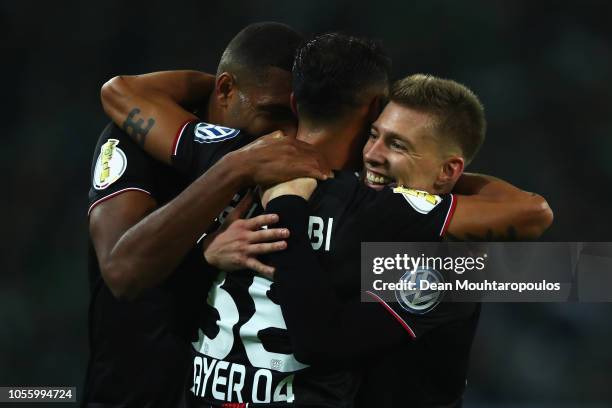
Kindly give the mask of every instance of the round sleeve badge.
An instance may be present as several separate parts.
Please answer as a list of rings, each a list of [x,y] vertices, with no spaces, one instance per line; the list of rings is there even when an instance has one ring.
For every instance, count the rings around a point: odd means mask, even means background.
[[[427,214],[435,208],[441,201],[442,203],[442,198],[438,195],[430,194],[424,191],[417,190],[405,188],[400,186],[393,189],[393,192],[402,194],[408,203],[412,206],[414,210],[422,214]]]
[[[106,143],[103,144],[95,166],[93,178],[93,185],[95,189],[100,190],[106,189],[108,187],[122,176],[126,169],[127,165],[127,158],[123,151],[117,147],[119,140],[113,139],[108,139]]]
[[[440,302],[444,294],[443,290],[437,289],[439,285],[444,283],[444,278],[442,274],[434,269],[421,268],[414,271],[406,271],[400,280],[412,284],[413,289],[399,289],[395,291],[395,296],[401,307],[412,314],[423,315],[434,309]],[[436,289],[426,289],[433,286]]]

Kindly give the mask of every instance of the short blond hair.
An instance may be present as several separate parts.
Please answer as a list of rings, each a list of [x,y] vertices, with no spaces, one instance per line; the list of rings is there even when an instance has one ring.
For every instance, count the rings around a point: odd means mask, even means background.
[[[439,78],[431,75],[415,74],[397,81],[393,84],[390,95],[390,101],[403,106],[430,114],[434,117],[434,129],[439,136],[456,145],[461,151],[467,164],[471,162],[484,142],[486,130],[486,122],[484,108],[478,97],[469,88],[455,81]]]

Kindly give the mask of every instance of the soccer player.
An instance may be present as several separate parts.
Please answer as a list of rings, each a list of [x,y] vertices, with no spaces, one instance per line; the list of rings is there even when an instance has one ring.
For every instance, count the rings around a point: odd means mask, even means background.
[[[358,379],[354,376],[354,368],[347,365],[314,365],[308,368],[294,356],[276,297],[276,291],[270,281],[249,271],[221,274],[209,295],[209,304],[213,310],[208,321],[201,325],[198,340],[194,345],[193,393],[199,405],[206,406],[225,401],[283,405],[294,403],[299,406],[351,406]],[[349,167],[359,156],[354,147],[359,144],[356,140],[378,114],[380,99],[387,90],[387,61],[376,47],[365,41],[339,35],[331,34],[318,37],[301,47],[294,65],[293,84],[300,120],[298,137],[310,141],[336,168]],[[331,271],[342,261],[342,240],[336,236],[351,229],[350,215],[360,214],[368,229],[375,225],[388,227],[389,221],[381,217],[383,208],[387,206],[399,214],[398,231],[411,231],[411,239],[431,239],[439,234],[455,199],[449,196],[442,197],[428,213],[420,217],[402,195],[386,191],[377,193],[361,185],[352,173],[339,173],[316,203],[317,217],[313,223],[314,245]],[[210,167],[211,157],[239,148],[244,142],[238,134],[213,146],[203,146],[199,143],[197,130],[201,123],[192,123],[182,128],[178,135],[175,148],[166,154],[173,156],[173,163],[181,172],[200,174]],[[506,227],[509,220],[525,209],[517,204],[513,214],[499,210],[492,225]],[[108,112],[115,122],[121,122],[132,107],[119,102]],[[179,128],[181,123],[170,115],[158,113],[155,117]],[[465,227],[475,232],[484,227],[474,220]],[[153,132],[143,148],[153,152]],[[463,206],[477,203],[466,197]],[[189,234],[196,235],[192,226],[185,226]],[[156,134],[163,138],[169,135]]]
[[[172,251],[172,241],[184,239],[159,223],[155,211],[172,212],[172,206],[165,205],[189,183],[146,155],[117,125],[108,125],[101,135],[94,156],[89,214],[90,240],[89,269],[91,288],[89,315],[90,354],[83,405],[93,407],[173,407],[181,405],[185,394],[185,374],[190,367],[189,342],[195,331],[202,291],[209,287],[212,275],[202,274],[201,249],[193,249],[196,239],[186,237],[189,243],[180,254],[181,262],[149,261],[148,251],[160,251],[155,238],[163,240],[163,251]],[[209,98],[204,110],[204,118],[219,124],[244,128],[257,135],[281,128],[295,128],[295,119],[289,105],[291,66],[296,47],[302,42],[301,36],[289,27],[274,23],[260,23],[245,28],[230,42],[221,59],[216,77],[192,71],[153,74],[152,79],[172,90],[174,96],[186,106],[200,105],[202,96]],[[267,138],[249,149],[221,159],[208,179],[197,180],[191,187],[191,202],[197,206],[191,214],[204,231],[242,185],[254,183],[258,179],[287,179],[291,173],[320,173],[319,165],[310,147],[292,140]],[[134,109],[121,125],[143,144],[155,122],[138,120],[138,108]],[[202,130],[203,138],[212,141],[228,136],[226,127],[212,126]],[[133,279],[142,268],[154,272],[148,280]],[[133,235],[144,228],[149,237],[133,239]],[[140,292],[141,296],[134,303],[121,300]],[[280,155],[287,157],[273,162],[269,159]],[[235,162],[252,164],[236,166]],[[207,205],[198,206],[198,199]]]
[[[284,332],[280,309],[272,303],[266,292],[271,282],[252,273],[232,275],[240,278],[236,288],[224,288],[221,275],[208,297],[217,299],[210,305],[210,318],[199,326],[203,330],[220,332],[214,345],[210,345],[207,356],[194,349],[194,369],[199,372],[197,378],[191,377],[197,403],[205,406],[219,404],[225,401],[275,402],[284,405],[297,399],[299,403],[341,405],[353,394],[357,378],[347,370],[300,370],[303,366],[287,351],[288,337]],[[171,97],[146,98],[130,85],[131,77],[109,82],[103,95],[104,108],[115,122],[122,123],[136,105],[142,110],[137,119],[153,118],[155,122],[143,147],[155,153],[165,149],[166,153],[161,159],[169,162],[171,156],[173,165],[189,179],[204,172],[204,177],[209,174],[216,159],[245,145],[251,138],[246,132],[228,131],[228,137],[208,143],[201,143],[201,130],[209,125],[195,121],[184,126],[185,116],[175,115],[172,110],[162,108]],[[347,91],[336,96],[343,98],[343,104],[356,105],[355,122],[349,132],[337,135],[342,141],[330,143],[330,148],[337,148],[339,156],[332,165],[337,166],[346,162],[359,163],[359,150],[353,147],[355,135],[365,135],[370,123],[380,111],[379,97],[386,92],[388,61],[376,46],[357,39],[341,36],[329,36],[330,41],[310,42],[304,46],[329,59],[328,67],[333,71],[328,76],[341,87],[346,84]],[[179,222],[184,234],[195,240],[202,234],[202,226],[182,213],[178,220],[170,219],[173,229]],[[175,143],[155,142],[168,137],[167,127],[171,125],[179,131]],[[173,201],[178,205],[203,205],[202,201],[194,204],[179,199]],[[237,307],[240,308],[240,325],[232,321]],[[253,314],[259,304],[267,309],[262,319],[261,313]],[[229,358],[215,359],[223,352],[232,353]],[[157,255],[169,255],[151,253],[150,262],[156,262]],[[334,102],[329,106],[321,99],[321,107],[335,108]],[[254,285],[258,292],[251,294],[247,289]],[[323,387],[329,391],[321,395],[319,387]],[[203,342],[205,336],[201,330],[199,340]],[[185,247],[192,244],[172,242]],[[232,298],[228,293],[235,293],[239,298]],[[357,89],[361,89],[359,97],[355,99]],[[262,210],[258,205],[254,214]],[[313,74],[305,71],[307,77]]]
[[[401,325],[385,315],[386,309],[359,304],[359,257],[345,257],[344,262],[350,265],[354,273],[341,282],[354,290],[353,303],[348,305],[336,299],[329,290],[328,275],[317,266],[309,243],[297,235],[307,224],[308,220],[304,214],[300,225],[282,223],[292,231],[287,253],[271,255],[270,262],[277,267],[277,292],[290,334],[294,340],[294,352],[316,361],[333,358],[359,358],[364,360],[369,353],[372,361],[358,397],[359,406],[460,407],[464,388],[470,348],[480,308],[475,304],[456,304],[432,305],[426,310],[407,307],[390,311]],[[411,186],[436,194],[475,189],[466,184],[478,182],[481,195],[486,195],[493,199],[505,200],[526,194],[506,186],[507,191],[495,192],[493,179],[489,184],[486,176],[460,178],[464,168],[474,157],[484,138],[485,127],[484,112],[476,96],[467,88],[455,82],[424,75],[414,75],[397,82],[392,88],[390,102],[372,127],[369,139],[363,151],[365,180],[370,187],[380,190],[390,183]],[[539,198],[534,198],[531,222],[533,229],[550,222],[550,213]],[[307,198],[308,186],[298,185],[292,191],[290,182],[278,187],[286,194],[292,192]],[[282,221],[291,220],[299,206],[294,203],[288,213],[280,207],[275,209]],[[462,216],[460,207],[448,227],[452,233]],[[380,231],[380,237],[391,236],[394,231]],[[497,239],[513,238],[511,230]],[[366,234],[353,242],[372,240]],[[409,343],[407,334],[420,340]],[[470,239],[491,237],[488,233],[478,238],[471,234]],[[217,245],[214,241],[207,250],[213,251]],[[352,252],[358,252],[360,247],[352,245]],[[396,214],[390,211],[389,217],[396,220]],[[488,217],[488,213],[479,213],[480,217]]]
[[[375,122],[364,150],[364,181],[369,187],[379,190],[386,185],[401,180],[404,185],[414,186],[432,193],[439,193],[476,190],[468,183],[480,183],[486,188],[487,176],[460,176],[484,139],[485,127],[484,111],[477,97],[467,88],[456,82],[423,75],[414,75],[396,83],[392,92],[392,103]],[[365,372],[364,382],[360,387],[357,402],[359,406],[405,406],[409,394],[410,405],[415,407],[458,406],[464,391],[470,347],[477,324],[479,309],[475,304],[471,315],[435,328],[417,342],[411,341],[403,342],[398,349],[376,354],[372,365]],[[205,253],[206,259],[223,269],[237,269],[230,261],[237,258],[249,259],[248,253],[235,253],[243,235],[249,231],[239,221],[231,224],[210,243]],[[271,275],[272,268],[255,260],[250,261],[258,263],[257,271]],[[524,194],[511,188],[505,194]],[[403,367],[402,375],[395,375],[395,370]],[[489,184],[487,194],[496,194]],[[401,94],[401,105],[396,105]]]

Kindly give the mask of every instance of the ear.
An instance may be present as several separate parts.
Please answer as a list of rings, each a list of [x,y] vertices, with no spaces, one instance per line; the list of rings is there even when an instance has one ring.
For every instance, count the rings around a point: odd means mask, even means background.
[[[290,97],[290,106],[292,111],[297,118],[298,115],[297,104],[295,96],[293,92],[291,92]]]
[[[233,95],[236,88],[236,83],[235,79],[233,75],[227,72],[224,72],[216,77],[215,86],[215,97],[221,107],[227,107]]]
[[[437,181],[439,185],[449,187],[447,191],[451,191],[453,187],[463,172],[464,171],[465,163],[464,158],[459,156],[454,155],[449,158],[445,160],[443,164]],[[443,190],[447,190],[446,188]]]

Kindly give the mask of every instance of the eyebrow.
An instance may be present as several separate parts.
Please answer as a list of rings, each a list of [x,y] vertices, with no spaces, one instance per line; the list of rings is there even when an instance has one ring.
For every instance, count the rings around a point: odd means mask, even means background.
[[[409,141],[404,138],[400,135],[396,133],[392,132],[388,132],[388,137],[390,137],[398,140],[407,145],[409,149],[414,151],[416,150],[414,145]]]
[[[392,131],[391,131],[384,132],[385,136],[384,137],[397,139],[404,143],[412,150],[416,150],[414,145],[409,141],[404,138],[399,134]],[[380,129],[376,126],[373,123],[371,127],[375,130],[375,131],[380,133]]]

